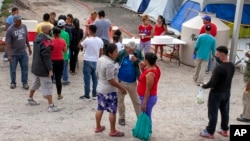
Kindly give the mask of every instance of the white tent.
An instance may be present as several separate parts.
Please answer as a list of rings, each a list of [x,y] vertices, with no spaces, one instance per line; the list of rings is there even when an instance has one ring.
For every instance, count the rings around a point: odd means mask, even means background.
[[[183,1],[184,0],[151,0],[147,8],[144,12],[144,14],[146,14],[153,18],[155,21],[159,15],[162,15],[165,19],[167,21],[172,21],[173,18],[179,9]]]
[[[129,9],[135,12],[138,12],[138,10],[142,1],[143,0],[127,0],[127,3],[125,4],[125,8]]]

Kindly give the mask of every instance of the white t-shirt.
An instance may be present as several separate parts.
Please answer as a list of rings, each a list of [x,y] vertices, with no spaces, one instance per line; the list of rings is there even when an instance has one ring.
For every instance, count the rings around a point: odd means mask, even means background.
[[[98,81],[97,90],[97,92],[103,94],[107,94],[113,92],[117,92],[118,90],[117,88],[111,85],[108,81],[108,80],[115,79],[117,80],[118,70],[115,66],[114,61],[112,59],[105,55],[104,55],[98,60],[96,69]]]
[[[83,42],[82,40],[81,45],[85,48],[85,52],[83,56],[84,58],[84,60],[93,62],[97,62],[97,61],[99,57],[100,49],[103,48],[103,41],[98,37],[87,37]]]
[[[118,42],[116,44],[118,52],[122,50],[123,48],[123,47],[122,43]]]

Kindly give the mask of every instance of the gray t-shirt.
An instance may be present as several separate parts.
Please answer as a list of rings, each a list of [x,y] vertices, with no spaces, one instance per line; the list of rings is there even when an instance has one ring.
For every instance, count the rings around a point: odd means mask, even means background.
[[[6,43],[9,44],[10,44],[11,50],[11,55],[22,55],[26,53],[26,42],[28,34],[26,25],[23,24],[18,27],[17,27],[13,25],[11,25],[8,29],[6,33]]]
[[[110,41],[109,32],[111,26],[111,22],[107,19],[97,19],[94,23],[94,25],[98,26],[97,27],[96,36],[101,38],[102,39],[106,39],[104,40]]]
[[[97,65],[97,75],[98,79],[97,92],[103,94],[107,94],[113,92],[117,92],[118,90],[117,88],[111,85],[108,81],[108,80],[115,79],[117,80],[118,69],[115,66],[114,61],[105,55],[104,55],[98,60]]]

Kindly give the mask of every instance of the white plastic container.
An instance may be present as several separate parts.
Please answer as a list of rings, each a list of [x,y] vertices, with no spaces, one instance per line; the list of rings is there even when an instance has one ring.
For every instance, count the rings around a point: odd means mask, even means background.
[[[205,14],[206,13],[199,13],[198,16],[195,17],[189,20],[182,24],[181,39],[182,40],[186,42],[187,44],[180,48],[180,59],[182,63],[187,65],[194,66],[195,66],[194,61],[192,58],[193,50],[194,52],[195,39],[199,34],[200,30],[203,25],[203,21],[202,18]],[[216,18],[215,14],[206,14],[207,15],[211,16],[211,22],[215,24],[217,27],[217,34],[215,38],[216,38],[216,45],[217,47],[222,45],[224,46],[228,46],[229,38],[230,34],[229,33],[230,30],[228,26],[223,23],[220,19]]]

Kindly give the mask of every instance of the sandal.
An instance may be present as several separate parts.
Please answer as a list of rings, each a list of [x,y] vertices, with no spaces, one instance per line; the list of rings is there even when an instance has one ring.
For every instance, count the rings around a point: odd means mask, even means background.
[[[97,129],[96,127],[95,132],[95,133],[99,133],[105,130],[105,126],[101,126],[101,127]]]
[[[114,137],[123,137],[125,135],[124,132],[121,132],[116,130],[115,132],[111,133],[109,133],[109,136]]]

